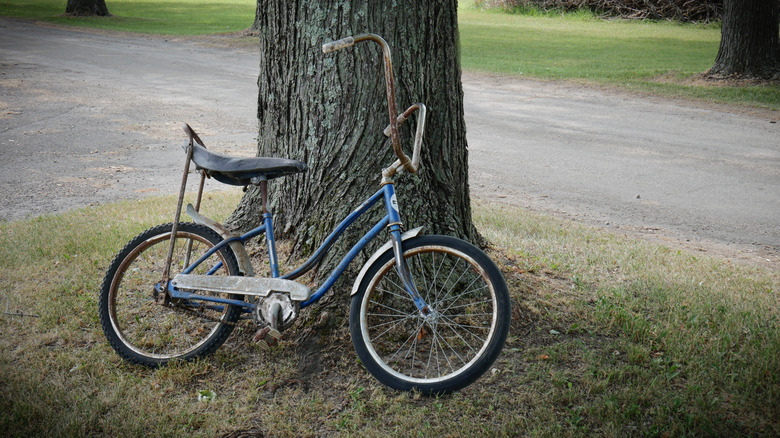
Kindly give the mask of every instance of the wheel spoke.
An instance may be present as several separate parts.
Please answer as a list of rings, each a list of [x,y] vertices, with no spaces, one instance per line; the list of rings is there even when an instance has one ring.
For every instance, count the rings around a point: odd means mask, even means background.
[[[442,340],[449,348],[452,352],[461,362],[464,365],[468,363],[468,361],[462,357],[454,347],[449,343],[445,337],[441,336],[440,337]],[[451,361],[449,360],[449,356],[447,356],[448,360],[448,362],[450,365],[450,369],[455,372],[455,368],[452,365]],[[471,347],[470,350],[475,351]]]
[[[471,293],[470,287],[476,282],[482,278],[476,275],[469,285],[463,288],[465,291],[454,297],[450,298],[449,296],[450,294],[458,284],[458,283],[463,276],[470,271],[466,270],[461,275],[458,279],[437,304],[437,306],[445,302],[450,301],[455,302],[461,297]],[[486,288],[489,286],[486,284],[473,291]]]
[[[377,328],[386,325],[392,324],[392,326],[388,328],[380,334],[374,336],[371,340],[372,341],[379,339],[384,335],[392,330],[397,327],[404,322],[412,318],[408,316],[398,321],[393,321],[385,323],[371,325],[370,328]]]
[[[430,289],[428,281],[426,276],[424,267],[422,266],[422,262],[419,258],[415,258],[416,264],[416,271],[419,272],[422,279],[422,283],[423,289],[425,293],[424,299],[426,303],[429,303],[430,297]],[[418,287],[418,293],[419,291],[419,285]]]
[[[383,288],[377,289],[381,292],[387,293],[395,296],[399,298],[404,299],[413,303],[414,302],[410,295],[406,292],[404,288],[394,282],[393,282],[388,279],[386,280],[391,283],[404,292],[402,293],[396,293],[389,289]]]
[[[388,361],[393,359],[402,349],[403,351],[403,347],[408,344],[411,339],[416,339],[417,335],[415,330],[406,340],[396,351],[393,355],[388,358]],[[423,324],[422,321],[418,327],[418,331],[422,324]]]
[[[484,299],[486,300],[473,303],[467,303],[455,306],[447,307],[446,309],[440,310],[441,313],[452,314],[451,311],[455,309],[458,309],[467,307],[478,306],[478,305],[492,302],[491,298]],[[475,315],[479,315],[479,314],[471,312],[467,314],[471,316]],[[492,315],[492,313],[487,313],[487,315]],[[486,314],[481,314],[484,315]]]
[[[472,329],[485,330],[490,327],[480,326],[465,325],[454,322],[451,322],[447,317],[447,321],[439,321],[438,325],[439,324],[445,325],[454,329],[455,327],[464,329],[464,331],[468,332],[481,341],[487,341],[483,338],[479,338],[479,336],[465,329]]]
[[[377,301],[372,301],[372,305],[380,306],[381,307],[388,310],[398,312],[402,314],[408,315],[410,313],[404,312],[404,311]]]
[[[471,345],[471,343],[466,340],[454,327],[464,328],[463,331],[469,334],[483,344],[487,342],[487,339],[479,337],[479,336],[468,330],[465,330],[464,326],[458,324],[454,324],[444,323],[444,325],[451,329],[455,334],[472,352],[476,353],[479,351],[474,349]]]

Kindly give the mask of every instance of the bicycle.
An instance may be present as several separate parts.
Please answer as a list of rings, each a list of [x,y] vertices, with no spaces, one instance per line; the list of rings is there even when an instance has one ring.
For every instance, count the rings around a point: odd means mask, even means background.
[[[393,72],[389,46],[379,35],[365,34],[324,44],[325,54],[365,41],[374,41],[382,47],[390,124],[385,130],[398,159],[383,171],[380,189],[346,217],[307,261],[287,275],[280,275],[271,213],[267,210],[268,180],[306,171],[305,163],[289,159],[261,157],[235,158],[208,151],[195,131],[186,123],[186,158],[174,221],[148,229],[130,241],[114,258],[101,285],[99,308],[100,323],[112,348],[126,361],[155,368],[174,360],[189,360],[210,355],[224,343],[239,321],[250,319],[259,327],[254,340],[272,346],[305,309],[326,294],[357,254],[386,228],[391,238],[366,261],[353,284],[349,320],[350,332],[357,355],[369,373],[385,385],[398,390],[416,390],[426,394],[442,394],[463,388],[482,376],[502,350],[509,329],[510,309],[508,290],[502,274],[489,257],[473,245],[454,237],[421,234],[422,227],[403,232],[393,176],[403,172],[416,173],[420,165],[420,151],[425,128],[426,106],[418,102],[399,115],[396,109]],[[262,224],[245,234],[235,234],[217,222],[198,213],[206,177],[234,186],[258,185],[262,199]],[[381,202],[388,212],[353,246],[316,292],[295,280],[316,266],[355,219]],[[264,234],[271,278],[256,277],[244,244]],[[191,161],[202,174],[195,205],[187,204],[186,211],[194,222],[180,222]],[[412,158],[405,155],[401,147],[398,127],[418,112]]]

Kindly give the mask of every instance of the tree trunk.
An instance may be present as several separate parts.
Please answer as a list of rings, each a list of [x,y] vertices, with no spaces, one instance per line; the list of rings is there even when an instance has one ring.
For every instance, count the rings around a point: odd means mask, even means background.
[[[780,79],[780,35],[778,25],[778,20],[780,12],[780,0],[725,0],[724,5],[721,42],[715,62],[708,75],[714,77],[722,77],[735,75],[748,78]]]
[[[397,101],[401,111],[416,101],[426,103],[429,111],[420,172],[416,175],[403,175],[395,179],[406,228],[424,225],[427,233],[452,234],[474,242],[481,240],[471,221],[467,166],[467,151],[458,53],[457,0],[383,2],[335,0],[292,2],[285,0],[259,0],[259,6],[264,12],[260,18],[260,63],[258,111],[259,126],[258,151],[260,156],[288,157],[307,162],[308,173],[272,181],[271,201],[277,235],[292,239],[294,254],[307,254],[319,245],[339,221],[379,188],[381,170],[396,160],[382,133],[388,121],[381,52],[376,44],[367,42],[327,55],[322,54],[321,47],[324,42],[368,32],[382,35],[391,46],[397,87]],[[249,189],[229,221],[234,228],[245,229],[258,225],[261,210],[258,190]],[[402,129],[402,141],[410,155],[415,121],[413,117]],[[351,245],[366,231],[364,219],[341,239]],[[386,214],[382,209],[369,218],[374,221]]]
[[[401,110],[418,101],[428,106],[428,120],[419,174],[397,176],[396,185],[402,217],[407,228],[425,225],[425,232],[455,235],[474,241],[481,240],[471,221],[463,100],[458,53],[457,0],[435,0],[429,1],[315,0],[303,2],[284,0],[260,0],[260,62],[258,110],[258,155],[294,158],[308,163],[307,173],[274,180],[269,184],[276,234],[289,242],[295,256],[309,255],[327,237],[333,228],[365,199],[380,189],[381,170],[396,160],[382,132],[388,123],[381,50],[370,41],[325,56],[321,50],[322,43],[363,33],[377,33],[386,39],[392,49],[398,104]],[[301,377],[317,372],[348,335],[346,320],[349,297],[348,291],[355,276],[346,273],[314,310],[304,312],[292,335],[296,340]],[[381,205],[353,224],[320,267],[315,283],[320,283],[346,252],[385,212]],[[259,191],[252,185],[229,220],[231,227],[245,230],[257,225],[262,211]],[[402,143],[410,155],[416,116],[401,127]],[[355,273],[373,250],[390,237],[383,234],[350,267]]]
[[[66,6],[66,14],[77,16],[111,16],[106,5],[105,0],[68,0]]]

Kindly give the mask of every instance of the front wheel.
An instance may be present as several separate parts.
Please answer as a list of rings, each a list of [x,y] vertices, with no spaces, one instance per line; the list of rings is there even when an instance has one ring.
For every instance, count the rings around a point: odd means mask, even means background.
[[[404,257],[418,290],[431,310],[426,316],[421,313],[404,287],[396,268],[393,251],[389,250],[377,259],[368,270],[352,300],[350,315],[350,330],[357,354],[368,371],[383,384],[398,390],[417,390],[425,394],[442,394],[463,388],[478,379],[492,364],[502,349],[508,333],[510,321],[510,302],[506,283],[499,269],[481,250],[462,240],[445,236],[421,236],[403,242]]]

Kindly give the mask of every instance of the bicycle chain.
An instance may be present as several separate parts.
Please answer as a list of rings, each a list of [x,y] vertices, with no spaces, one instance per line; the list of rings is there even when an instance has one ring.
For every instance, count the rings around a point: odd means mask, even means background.
[[[238,322],[227,321],[223,321],[222,319],[206,315],[195,310],[187,308],[178,304],[168,303],[165,306],[177,312],[183,313],[200,318],[214,322],[233,326],[240,329],[243,328]]]

